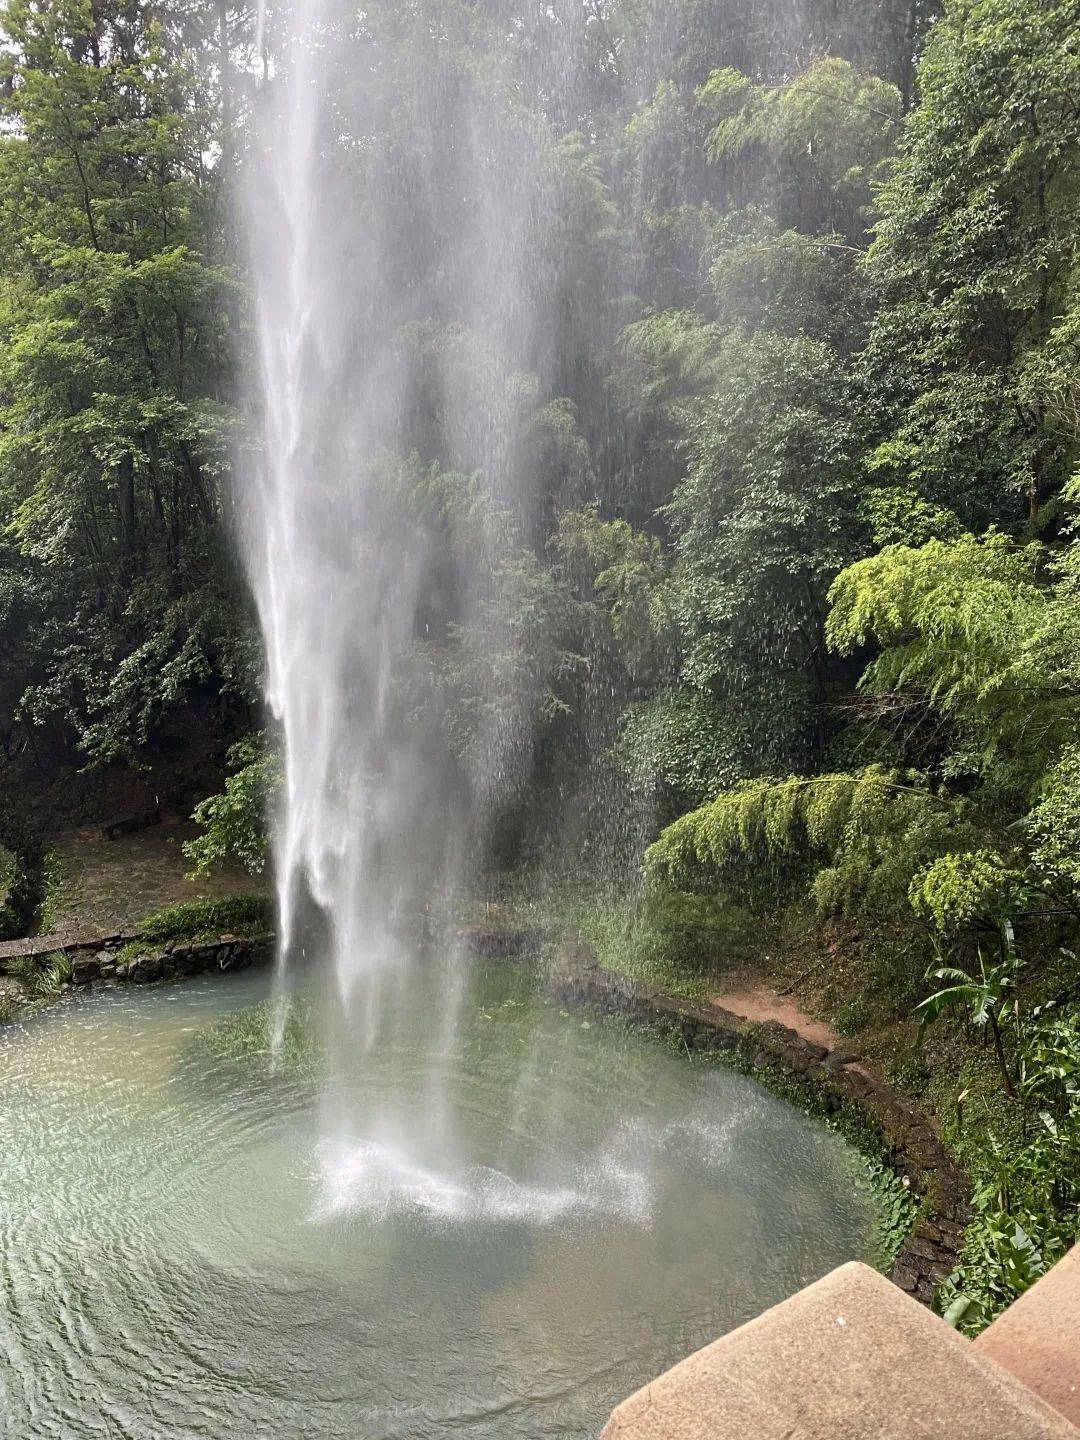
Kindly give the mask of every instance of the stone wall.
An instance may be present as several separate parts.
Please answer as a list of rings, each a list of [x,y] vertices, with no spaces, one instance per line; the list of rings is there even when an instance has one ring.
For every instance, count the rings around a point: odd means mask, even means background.
[[[124,948],[144,941],[137,931],[92,936],[52,934],[0,944],[0,974],[8,973],[10,960],[40,962],[59,953],[72,959],[72,984],[79,989],[99,981],[130,981],[138,984],[206,972],[224,972],[270,962],[274,953],[274,936],[268,933],[252,936],[220,935],[199,940],[149,944],[137,955],[123,954]]]
[[[588,945],[576,940],[563,945],[551,977],[552,992],[564,1004],[588,1004],[606,1012],[623,1014],[640,1023],[661,1022],[671,1027],[691,1050],[734,1052],[754,1069],[778,1071],[803,1083],[828,1112],[854,1105],[871,1125],[883,1156],[920,1201],[919,1218],[898,1252],[889,1276],[898,1286],[925,1304],[931,1304],[938,1285],[953,1270],[969,1211],[970,1181],[937,1137],[932,1121],[883,1082],[852,1067],[855,1057],[838,1050],[831,1051],[776,1023],[754,1024],[716,1005],[700,1005],[665,993],[600,967]]]
[[[124,958],[119,951],[127,941],[120,937],[107,937],[99,949],[74,955],[72,980],[76,988],[111,979],[139,983],[178,978],[206,972],[222,973],[271,962],[276,944],[272,933],[243,938],[226,934],[193,942],[176,942],[150,948],[135,956]]]
[[[146,946],[145,953],[123,958],[123,948],[145,941],[138,931],[98,935],[56,933],[0,943],[0,975],[6,974],[9,960],[42,962],[55,954],[66,954],[73,962],[73,984],[79,988],[101,979],[141,983],[210,971],[224,972],[270,962],[274,956],[275,936],[269,932],[249,938],[226,934],[193,942],[181,941]],[[467,951],[483,959],[498,959],[536,952],[551,935],[540,928],[468,926],[457,932]]]

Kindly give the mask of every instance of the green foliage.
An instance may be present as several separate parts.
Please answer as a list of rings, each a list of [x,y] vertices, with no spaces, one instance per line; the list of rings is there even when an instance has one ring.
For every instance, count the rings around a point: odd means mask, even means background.
[[[928,918],[941,933],[952,933],[980,922],[997,927],[1005,924],[1026,899],[1021,876],[1003,863],[1000,856],[990,851],[981,850],[976,852],[951,853],[941,857],[912,880],[909,895],[916,914]]]
[[[981,528],[1002,512],[1019,521],[1025,509],[1033,522],[1068,477],[1072,435],[1053,420],[1053,397],[1061,393],[1074,303],[1075,199],[1080,168],[1080,122],[1074,101],[1080,84],[1080,62],[1072,42],[1080,16],[1074,0],[1058,0],[1032,7],[1007,0],[950,0],[930,34],[919,67],[920,102],[905,124],[899,157],[878,199],[875,235],[867,266],[881,298],[865,363],[887,423],[872,462],[954,509],[973,528]]]
[[[632,680],[647,680],[665,672],[671,625],[665,588],[668,565],[658,538],[637,532],[624,520],[602,521],[596,504],[577,510],[563,512],[552,544],[566,575],[577,592],[593,595],[609,619],[611,639]]]
[[[918,689],[936,709],[953,720],[960,744],[984,767],[996,761],[1009,768],[1016,783],[1030,786],[1037,771],[1078,722],[1080,710],[1070,684],[1049,667],[1043,642],[1052,628],[1064,627],[1071,634],[1078,620],[1073,607],[1038,583],[1039,546],[1018,547],[1002,535],[991,535],[985,540],[930,541],[919,547],[892,546],[844,570],[831,587],[827,636],[832,647],[845,654],[874,641],[882,649],[863,674],[861,688],[875,695]]]
[[[236,741],[229,751],[228,760],[231,771],[226,780],[224,791],[200,802],[191,817],[203,828],[203,834],[184,844],[184,854],[193,865],[193,876],[202,875],[228,859],[235,858],[254,876],[263,873],[268,857],[268,824],[269,814],[281,783],[280,759],[268,746],[265,735],[259,734]]]
[[[16,919],[9,908],[9,898],[19,873],[18,858],[6,847],[0,846],[0,936],[8,939]]]
[[[709,119],[704,153],[711,164],[739,168],[763,152],[770,163],[758,166],[775,188],[771,201],[782,213],[800,219],[804,228],[826,229],[831,223],[844,234],[859,235],[861,216],[896,139],[901,101],[895,87],[877,76],[861,74],[842,57],[821,58],[786,83],[759,86],[734,69],[716,70],[696,93],[697,102]]]
[[[752,735],[746,727],[735,728],[730,711],[711,697],[683,688],[661,692],[648,700],[632,704],[622,714],[619,734],[612,753],[638,794],[655,795],[659,813],[707,801],[739,778],[742,761],[752,745]]]
[[[949,1320],[970,1335],[979,1331],[1053,1265],[1080,1237],[1080,1007],[1048,1005],[1024,1017],[1016,1055],[1017,1095],[1010,1112],[992,1119],[965,1156],[976,1178],[974,1219],[967,1225],[958,1268],[943,1287],[938,1302]]]
[[[424,726],[464,795],[536,852],[545,826],[589,862],[619,818],[636,865],[640,833],[653,835],[646,897],[585,907],[597,948],[634,973],[696,992],[780,899],[862,933],[859,976],[831,955],[836,1006],[852,1029],[910,1010],[931,955],[936,1044],[954,1004],[997,1038],[1020,1121],[981,1118],[989,1161],[960,1291],[989,1314],[1058,1253],[1072,1223],[1071,1019],[1020,1021],[1012,937],[1038,972],[1052,932],[1074,953],[1080,901],[1080,383],[1076,203],[1080,188],[1080,11],[1077,0],[802,1],[795,29],[787,0],[614,0],[574,7],[374,0],[353,18],[366,81],[342,99],[349,163],[383,170],[388,276],[404,300],[391,358],[414,382],[393,447],[356,471],[389,535],[406,526],[429,546],[414,635],[389,688],[394,724]],[[158,759],[171,724],[216,726],[215,755],[233,743],[225,787],[195,811],[204,831],[186,852],[197,871],[235,855],[257,874],[279,774],[269,748],[250,732],[260,664],[222,536],[222,498],[237,441],[234,364],[250,339],[224,187],[248,144],[253,7],[188,0],[8,0],[0,32],[0,768],[17,796],[68,766]],[[456,225],[468,236],[490,222],[469,177],[474,159],[511,186],[511,155],[536,179],[548,237],[530,258],[520,309],[550,321],[533,339],[473,327],[479,254],[428,214],[435,135],[454,136]],[[0,816],[6,890],[0,932],[26,929],[41,892],[41,844]],[[462,137],[454,126],[418,125],[404,96],[437,96],[440,117],[495,90],[513,97],[507,135]],[[148,921],[154,942],[271,923],[261,901],[231,910],[188,908]],[[1064,956],[1060,990],[1074,994],[1076,964]]]
[[[73,963],[70,957],[60,951],[43,957],[15,957],[7,963],[8,974],[22,981],[27,995],[32,1000],[49,1003],[60,997],[63,986],[70,984],[73,972]]]
[[[874,765],[858,773],[746,781],[700,809],[686,814],[667,828],[646,854],[645,873],[653,884],[678,889],[707,888],[728,873],[767,863],[802,861],[814,856],[826,862],[813,879],[812,890],[821,910],[850,913],[892,909],[908,887],[913,859],[947,843],[950,818],[938,799],[915,777]]]
[[[29,933],[42,895],[44,852],[41,838],[35,825],[15,807],[0,803],[0,939],[19,938]]]
[[[41,870],[41,896],[38,906],[36,930],[42,934],[52,933],[56,928],[56,910],[63,893],[65,878],[65,871],[62,859],[56,849],[49,849],[44,854]]]
[[[627,897],[613,894],[580,895],[563,891],[544,899],[544,914],[557,914],[562,924],[583,934],[604,967],[633,977],[669,993],[699,999],[707,998],[726,971],[738,966],[747,956],[751,923],[747,910],[726,900],[683,893]]]
[[[874,1249],[869,1259],[881,1272],[887,1274],[917,1219],[918,1208],[914,1199],[901,1178],[885,1161],[866,1153],[863,1157],[866,1182],[873,1196],[875,1205]]]
[[[915,1011],[922,1025],[930,1024],[951,1008],[960,1007],[966,1011],[969,1021],[977,1030],[988,1029],[992,1034],[1005,1093],[1013,1094],[1013,1083],[1003,1045],[1002,1027],[1020,963],[1012,944],[1011,927],[1005,926],[1006,941],[1000,957],[995,963],[988,963],[981,948],[978,953],[976,970],[973,974],[957,967],[943,966],[931,970],[926,978],[942,986],[918,1004]]]
[[[1034,864],[1075,900],[1080,897],[1080,743],[1064,746],[1056,762],[1045,774],[1039,801],[1028,814],[1026,824]]]
[[[961,539],[963,528],[955,514],[945,507],[928,502],[909,486],[873,489],[868,495],[863,506],[872,529],[874,544],[881,548],[892,545],[921,546],[932,540],[949,541]]]
[[[217,143],[206,57],[197,47],[210,37],[193,16],[161,16],[152,4],[59,0],[46,8],[13,0],[2,14],[5,134],[0,146],[0,334],[0,519],[5,535],[7,663],[0,727],[61,750],[76,743],[91,760],[129,758],[152,739],[163,716],[202,691],[240,678],[240,621],[220,545],[218,489],[235,427],[228,392],[230,312],[237,296],[233,268],[221,260],[222,236],[215,233],[221,167],[206,164]]]

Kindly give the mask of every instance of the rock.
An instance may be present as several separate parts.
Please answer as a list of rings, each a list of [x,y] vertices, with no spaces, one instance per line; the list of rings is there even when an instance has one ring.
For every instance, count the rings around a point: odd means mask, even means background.
[[[849,1065],[857,1062],[860,1057],[856,1052],[845,1048],[838,1048],[825,1054],[823,1062],[825,1067],[832,1071],[842,1070]]]
[[[918,1280],[918,1276],[915,1270],[898,1259],[892,1268],[889,1278],[901,1289],[909,1293],[914,1293]]]
[[[78,957],[73,961],[72,972],[73,983],[77,986],[85,985],[90,983],[100,975],[100,962],[96,956]]]
[[[909,1254],[917,1256],[928,1261],[946,1265],[952,1258],[951,1252],[940,1244],[913,1234],[905,1243],[905,1249]]]

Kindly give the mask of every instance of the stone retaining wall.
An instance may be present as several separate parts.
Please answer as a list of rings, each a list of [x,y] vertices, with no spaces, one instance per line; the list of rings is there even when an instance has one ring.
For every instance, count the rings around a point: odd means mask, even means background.
[[[43,962],[52,955],[65,954],[73,961],[73,985],[81,987],[99,980],[122,980],[143,982],[180,977],[205,971],[227,971],[270,962],[274,956],[275,936],[269,932],[249,938],[226,934],[193,942],[180,941],[148,945],[144,954],[124,959],[119,954],[125,947],[145,940],[138,930],[93,936],[57,933],[0,943],[0,975],[7,973],[9,960]],[[469,926],[459,931],[459,938],[471,953],[481,958],[498,959],[536,951],[550,934],[538,928],[495,928],[488,926]]]
[[[175,979],[208,971],[222,973],[271,962],[274,955],[276,941],[271,933],[248,937],[239,937],[227,934],[194,942],[176,942],[153,947],[138,955],[125,959],[119,953],[125,941],[113,936],[99,950],[73,956],[73,985],[79,987],[110,980],[146,983],[166,979]]]
[[[756,1024],[714,1005],[700,1005],[665,993],[600,967],[588,945],[577,941],[563,945],[550,980],[553,992],[562,1003],[592,1005],[605,1012],[623,1014],[640,1023],[661,1022],[673,1027],[690,1050],[734,1051],[755,1069],[778,1071],[800,1080],[833,1112],[853,1103],[870,1122],[884,1156],[921,1202],[919,1219],[899,1250],[890,1272],[891,1280],[925,1304],[931,1304],[938,1285],[954,1268],[969,1210],[970,1181],[937,1137],[930,1120],[883,1082],[852,1068],[854,1056],[820,1046],[777,1023]]]
[[[41,961],[52,955],[63,954],[72,960],[72,984],[79,989],[102,979],[140,983],[177,978],[207,971],[224,972],[270,962],[274,953],[274,936],[269,933],[252,936],[221,935],[192,942],[180,941],[148,945],[143,953],[133,956],[122,956],[123,948],[144,939],[138,932],[119,932],[96,936],[53,934],[4,943],[0,948],[0,973],[7,973],[10,959]]]

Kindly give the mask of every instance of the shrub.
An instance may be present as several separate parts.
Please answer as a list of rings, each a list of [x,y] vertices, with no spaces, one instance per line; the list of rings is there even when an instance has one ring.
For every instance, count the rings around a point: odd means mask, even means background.
[[[1050,1004],[1025,1019],[1016,1059],[1018,1101],[996,1116],[993,1130],[981,1127],[965,1159],[975,1178],[974,1217],[967,1227],[958,1267],[942,1288],[937,1301],[947,1318],[968,1334],[977,1333],[1057,1261],[1080,1237],[1080,1005],[1062,1010]]]
[[[987,849],[943,855],[913,878],[909,891],[909,897],[915,913],[931,921],[940,932],[949,933],[978,922],[1000,924],[1019,908],[1025,899],[1022,877],[1004,864],[1000,857]]]
[[[205,832],[184,845],[184,854],[193,864],[193,874],[203,874],[230,858],[237,858],[252,875],[260,875],[266,866],[268,851],[267,818],[281,783],[281,763],[279,754],[269,746],[264,735],[258,734],[239,740],[229,750],[228,761],[231,769],[222,792],[204,799],[196,808],[192,817]]]
[[[21,937],[30,931],[41,893],[43,852],[40,838],[32,826],[22,817],[0,805],[0,940]]]
[[[205,934],[240,933],[257,933],[271,929],[274,923],[274,905],[271,897],[259,894],[244,894],[212,900],[186,902],[147,916],[138,924],[137,929],[144,940],[157,943],[194,938]]]

